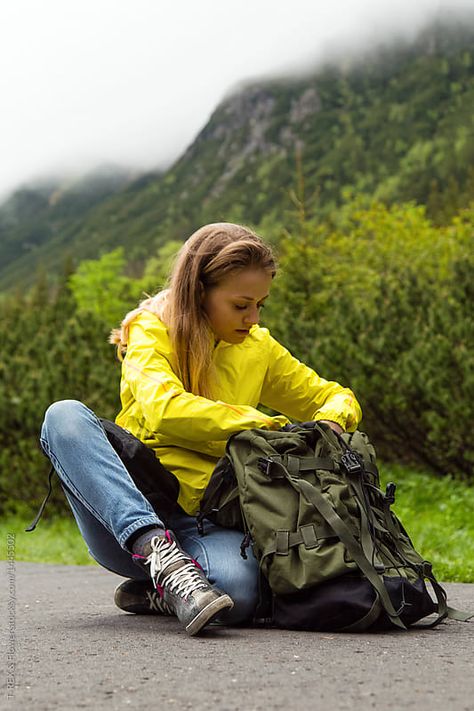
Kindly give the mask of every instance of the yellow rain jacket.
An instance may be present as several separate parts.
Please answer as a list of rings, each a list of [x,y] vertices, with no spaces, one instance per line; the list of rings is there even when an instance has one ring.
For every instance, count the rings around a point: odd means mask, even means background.
[[[325,419],[339,423],[345,430],[354,431],[361,418],[361,410],[351,390],[342,387],[338,383],[324,380],[311,369],[297,360],[264,329],[255,325],[242,343],[233,345],[220,340],[215,348],[213,356],[218,378],[215,401],[187,392],[176,374],[176,363],[165,324],[153,313],[144,311],[135,318],[130,327],[127,352],[122,365],[121,393],[122,409],[116,419],[117,424],[127,429],[155,451],[163,465],[176,475],[180,483],[179,505],[191,516],[198,512],[201,498],[217,461],[224,454],[226,442],[233,433],[249,428],[278,429],[290,421],[286,418],[302,421]],[[256,409],[259,403],[285,415],[271,417]]]

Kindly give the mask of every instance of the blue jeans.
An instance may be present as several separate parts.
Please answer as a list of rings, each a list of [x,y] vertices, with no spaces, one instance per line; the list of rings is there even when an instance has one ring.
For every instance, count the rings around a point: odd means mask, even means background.
[[[226,614],[225,624],[236,624],[251,620],[258,601],[258,565],[250,550],[246,561],[240,555],[241,532],[226,529],[207,522],[204,536],[198,535],[195,519],[178,509],[167,517],[165,526],[148,501],[137,488],[109,441],[100,422],[94,413],[83,404],[72,399],[53,403],[46,412],[41,434],[41,446],[56,470],[80,531],[93,558],[103,567],[126,578],[146,579],[146,575],[132,560],[127,541],[133,533],[146,526],[155,525],[171,529],[186,552],[200,564],[209,582],[229,594],[234,601],[234,608]]]

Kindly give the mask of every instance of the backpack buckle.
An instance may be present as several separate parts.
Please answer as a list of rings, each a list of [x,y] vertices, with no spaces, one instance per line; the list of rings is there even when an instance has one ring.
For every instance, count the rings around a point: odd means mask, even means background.
[[[349,474],[354,474],[362,472],[362,466],[359,458],[357,454],[352,450],[348,450],[342,455],[340,464],[345,471]]]
[[[396,484],[392,482],[389,482],[386,487],[385,499],[388,504],[391,505],[395,502],[395,496]]]
[[[204,528],[204,514],[200,512],[199,512],[196,517],[196,525],[198,532],[199,536],[203,537],[205,533]]]
[[[271,477],[271,468],[274,463],[270,458],[266,458],[260,457],[257,461],[258,469],[259,467],[260,471],[268,477]]]
[[[246,551],[249,547],[251,543],[251,536],[250,532],[247,532],[244,537],[240,545],[240,553],[241,557],[246,561],[248,557]]]

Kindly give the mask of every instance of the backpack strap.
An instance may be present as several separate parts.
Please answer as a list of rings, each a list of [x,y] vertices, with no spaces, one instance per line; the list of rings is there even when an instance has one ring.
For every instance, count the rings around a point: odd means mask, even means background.
[[[321,540],[325,540],[338,537],[327,523],[323,521],[325,531],[321,531],[322,526],[318,526],[319,537],[318,538],[314,524],[307,524],[300,526],[297,531],[290,531],[281,529],[276,531],[274,541],[262,552],[262,558],[272,554],[281,555],[288,555],[290,549],[301,544],[307,549],[315,548],[320,544]]]
[[[437,606],[438,618],[433,622],[420,622],[415,625],[417,627],[426,627],[430,628],[436,626],[441,620],[446,618],[464,622],[468,621],[474,617],[474,613],[470,613],[458,610],[447,605],[447,597],[446,592],[442,586],[437,581],[432,572],[432,566],[428,561],[424,561],[422,567],[423,576],[430,582],[437,600]]]
[[[370,532],[370,527],[375,525],[375,521],[373,515],[369,521],[370,508],[368,512],[364,507],[359,499],[356,500],[359,511],[361,523],[360,534],[360,542],[366,559],[372,562],[376,571],[380,572],[384,572],[385,566],[380,558]]]
[[[448,606],[447,609],[447,617],[454,620],[466,622],[474,617],[474,613],[464,612]]]
[[[289,454],[282,455],[273,455],[259,458],[257,463],[259,468],[264,474],[272,479],[286,478],[286,469],[292,474],[297,476],[299,471],[312,471],[316,469],[322,469],[336,472],[336,467],[333,459],[326,457],[305,456],[301,457]]]
[[[272,478],[284,478],[282,467],[286,469],[293,475],[298,475],[298,472],[313,471],[319,469],[340,473],[341,467],[334,458],[328,457],[306,456],[298,456],[290,454],[285,454],[281,455],[272,455],[265,457],[261,457],[258,461],[258,465],[262,472]],[[378,470],[376,466],[370,463],[364,463],[363,467],[366,471],[378,476]]]
[[[340,629],[340,632],[360,632],[365,631],[371,627],[378,619],[383,609],[378,593],[375,590],[375,599],[373,604],[369,611],[359,620],[352,624]]]
[[[328,523],[345,546],[355,562],[379,595],[380,601],[393,624],[399,628],[407,629],[395,610],[388,593],[379,574],[372,564],[365,556],[359,544],[345,523],[321,493],[303,479],[288,475],[288,479],[294,488],[301,493],[304,497],[321,515]]]
[[[41,504],[37,513],[33,521],[25,530],[25,532],[30,532],[34,530],[42,516],[47,503],[52,492],[52,478],[55,471],[54,466],[52,466],[49,473],[48,478],[48,491],[44,499]]]

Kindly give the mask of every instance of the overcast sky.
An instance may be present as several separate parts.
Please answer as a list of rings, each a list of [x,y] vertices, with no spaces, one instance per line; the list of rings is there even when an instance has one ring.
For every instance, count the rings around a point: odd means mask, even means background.
[[[298,70],[316,63],[330,51],[344,52],[344,48],[369,47],[394,34],[413,36],[439,9],[472,6],[472,0],[231,0],[16,0],[2,1],[0,11],[0,195],[28,179],[54,171],[84,170],[107,161],[146,169],[169,164],[188,146],[222,98],[241,81]]]

